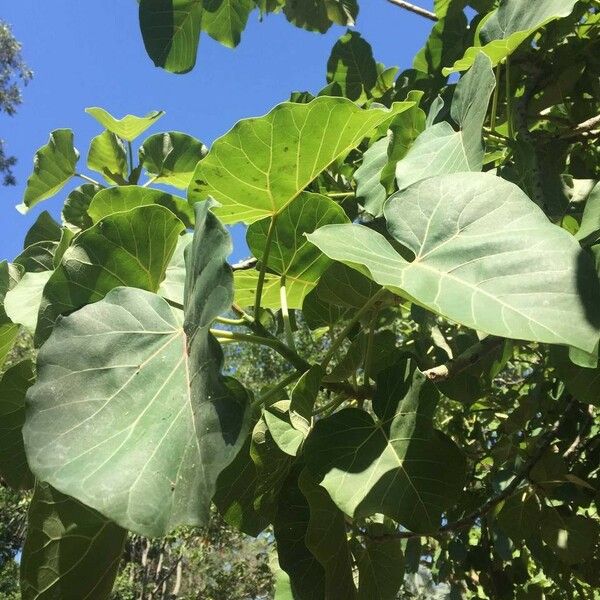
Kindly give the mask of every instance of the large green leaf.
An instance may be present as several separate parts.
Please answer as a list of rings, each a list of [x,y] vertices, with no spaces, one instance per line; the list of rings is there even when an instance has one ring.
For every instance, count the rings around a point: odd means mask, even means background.
[[[433,429],[432,420],[438,397],[435,387],[422,373],[415,371],[408,393],[402,371],[395,366],[378,376],[377,388],[380,423],[375,422],[367,412],[353,408],[345,409],[317,423],[305,446],[306,464],[318,482],[326,489],[337,506],[352,518],[383,513],[412,531],[426,533],[439,527],[442,513],[453,505],[462,489],[465,475],[465,459],[453,442],[442,433]]]
[[[59,129],[51,132],[48,144],[40,148],[35,155],[33,172],[28,180],[23,199],[23,203],[16,207],[20,212],[25,213],[32,207],[55,194],[75,175],[79,154],[73,144],[73,132],[69,129]]]
[[[175,73],[185,73],[191,70],[195,64],[202,23],[203,11],[203,0],[140,0],[139,11],[139,22],[146,51],[156,66],[161,67]]]
[[[61,227],[52,217],[47,211],[43,211],[37,218],[33,226],[30,228],[25,237],[24,244],[24,248],[40,242],[51,241],[59,242],[61,238]]]
[[[208,202],[197,206],[195,238],[186,253],[187,269],[183,324],[181,313],[156,294],[132,288],[116,288],[103,299],[59,321],[38,355],[38,380],[27,395],[29,410],[23,433],[30,466],[37,477],[99,511],[122,526],[147,536],[161,536],[181,524],[206,524],[217,478],[222,470],[234,459],[244,440],[248,423],[247,392],[235,380],[221,376],[223,356],[220,346],[208,330],[213,319],[229,309],[233,298],[231,270],[224,260],[231,250],[230,236],[209,211]],[[81,398],[81,389],[86,389],[85,400]]]
[[[480,171],[483,165],[484,151],[482,143],[482,129],[487,112],[490,99],[495,86],[495,77],[489,60],[484,54],[480,54],[469,72],[462,77],[457,86],[451,108],[451,117],[459,126],[458,132],[447,122],[441,122],[427,128],[416,140],[405,157],[396,166],[396,179],[400,190],[429,177],[450,173],[469,171]]]
[[[368,133],[401,112],[410,108],[413,103],[395,103],[390,110],[380,108],[367,110],[362,110],[349,100],[342,98],[319,97],[306,104],[282,103],[264,117],[242,120],[229,132],[215,142],[207,156],[199,163],[189,189],[189,200],[194,201],[213,196],[222,206],[215,208],[215,213],[228,223],[241,221],[250,223],[264,217],[278,214],[311,182],[335,160],[357,146]]]
[[[312,244],[308,242],[304,234],[310,233],[327,224],[340,223],[348,223],[349,220],[341,206],[330,199],[319,194],[303,192],[279,213],[273,227],[272,237],[273,243],[267,262],[267,267],[284,278],[288,300],[288,307],[293,308],[301,308],[304,297],[316,285],[319,278],[331,261]],[[271,217],[250,224],[246,237],[249,248],[256,257],[264,256],[271,225]]]
[[[88,168],[101,174],[108,180],[118,183],[126,178],[128,173],[127,158],[127,152],[123,143],[116,134],[107,130],[92,140],[88,155],[87,164]]]
[[[158,183],[162,183],[182,189],[188,188],[197,164],[206,154],[208,150],[199,140],[183,133],[169,132],[154,135],[145,140],[139,151],[140,161],[152,177]]]
[[[25,394],[34,381],[33,365],[31,361],[25,360],[8,369],[0,380],[0,474],[3,480],[15,489],[30,488],[33,483],[33,477],[28,466],[23,443],[22,432],[22,427],[25,420]]]
[[[452,67],[447,67],[443,71],[446,76],[454,72],[468,70],[475,61],[478,54],[483,51],[491,60],[493,66],[498,64],[512,54],[522,43],[539,29],[555,19],[565,17],[571,14],[578,0],[544,0],[540,2],[532,2],[528,0],[503,0],[498,8],[491,13],[481,28],[479,43],[467,50],[462,58],[456,61]]]
[[[355,101],[360,99],[366,100],[371,91],[375,86],[377,79],[377,65],[373,57],[372,50],[370,44],[364,40],[358,32],[348,31],[334,44],[327,66],[327,79],[329,83],[335,82],[340,85],[343,96]]]
[[[255,8],[255,4],[254,0],[203,0],[202,30],[209,34],[212,38],[229,47],[234,47],[238,45],[241,38],[241,34],[246,26],[250,12]]]
[[[482,332],[511,338],[574,346],[590,353],[598,343],[600,315],[600,291],[592,262],[569,233],[549,222],[543,212],[515,185],[489,174],[462,173],[428,179],[392,197],[385,206],[385,213],[390,235],[416,255],[412,263],[405,260],[381,234],[360,225],[329,225],[308,236],[327,255],[357,269],[390,289],[447,318]]]
[[[21,561],[21,591],[23,600],[108,600],[118,571],[126,538],[125,531],[90,508],[60,493],[44,483],[37,483],[29,513],[27,535]]]
[[[235,302],[243,307],[249,307],[254,305],[259,274],[257,270],[241,270],[234,273],[235,291]],[[265,277],[261,304],[262,308],[277,309],[281,308],[280,295],[280,277],[275,275],[267,274]],[[288,295],[288,303],[295,304],[293,296]]]
[[[110,114],[105,109],[97,107],[86,108],[86,112],[99,122],[104,128],[113,133],[123,140],[130,142],[134,140],[151,126],[166,113],[163,111],[153,111],[142,117],[131,115],[127,115],[121,119],[117,119]]]
[[[325,489],[314,482],[308,472],[304,469],[299,476],[299,486],[309,505],[310,514],[305,539],[307,547],[323,567],[325,574],[325,597],[329,600],[352,600],[356,598],[356,589],[353,582],[352,561],[347,538],[345,517],[332,501]]]
[[[41,343],[47,338],[58,316],[72,312],[85,305],[99,300],[112,289],[119,286],[129,286],[156,292],[161,283],[184,226],[168,209],[155,205],[147,205],[123,212],[118,212],[108,216],[77,236],[63,256],[61,263],[53,273],[45,288],[36,335],[36,343]]]
[[[188,228],[193,227],[194,217],[194,209],[183,199],[163,191],[139,186],[121,186],[102,190],[95,195],[89,206],[87,213],[94,224],[106,217],[115,213],[127,211],[141,206],[158,205],[169,209]]]

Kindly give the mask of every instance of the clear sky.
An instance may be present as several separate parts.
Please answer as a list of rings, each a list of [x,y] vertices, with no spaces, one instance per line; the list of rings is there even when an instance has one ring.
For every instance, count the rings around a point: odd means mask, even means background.
[[[176,76],[155,68],[145,52],[138,27],[136,0],[20,0],[2,3],[0,18],[12,25],[15,36],[22,42],[24,57],[36,75],[24,92],[24,103],[13,118],[0,114],[0,137],[6,141],[7,151],[18,158],[16,187],[0,187],[0,259],[11,259],[20,252],[25,233],[41,210],[48,210],[57,218],[68,188],[53,199],[41,203],[24,217],[13,208],[20,203],[36,149],[45,144],[51,130],[64,127],[74,129],[76,145],[82,154],[79,165],[83,172],[89,140],[101,131],[100,126],[83,111],[87,106],[102,106],[118,118],[127,113],[143,115],[154,109],[164,109],[167,114],[148,134],[163,131],[182,131],[195,136],[208,145],[225,132],[239,119],[263,114],[295,90],[319,91],[325,84],[326,64],[331,48],[344,29],[335,26],[325,35],[306,32],[288,24],[283,15],[270,15],[261,23],[256,12],[251,15],[249,24],[237,49],[231,51],[203,35],[196,69],[187,75]],[[373,45],[375,58],[389,66],[410,67],[414,55],[423,44],[432,24],[383,0],[362,0],[356,29]],[[244,258],[243,232],[237,227],[234,234],[237,249],[232,258]],[[432,0],[422,0],[421,5],[431,9]]]

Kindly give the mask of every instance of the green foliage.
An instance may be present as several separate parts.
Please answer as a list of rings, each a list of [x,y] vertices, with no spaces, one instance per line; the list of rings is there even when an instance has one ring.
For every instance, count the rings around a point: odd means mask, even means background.
[[[88,109],[107,129],[92,141],[87,166],[104,177],[66,193],[61,225],[43,212],[26,237],[23,251],[12,264],[0,262],[0,363],[7,363],[0,382],[0,470],[5,483],[26,488],[37,477],[21,571],[23,597],[108,598],[114,580],[116,597],[246,598],[270,594],[269,553],[276,598],[300,600],[427,598],[597,598],[599,570],[597,498],[600,424],[597,417],[600,316],[598,189],[600,158],[593,141],[598,137],[598,11],[594,1],[537,3],[440,0],[434,6],[438,20],[412,68],[400,74],[376,62],[370,45],[356,32],[346,32],[335,45],[327,65],[327,86],[317,97],[299,92],[264,116],[243,120],[210,147],[178,131],[158,134],[131,145],[162,113],[116,120],[101,109]],[[201,30],[228,45],[237,45],[254,2],[141,0],[140,17],[147,49],[158,65],[179,73],[193,67]],[[77,172],[71,131],[61,129],[39,153],[23,202],[27,208],[60,191]],[[291,23],[324,32],[332,22],[350,24],[358,14],[355,2],[339,0],[264,0],[255,4],[263,13],[282,11]],[[222,222],[246,224],[250,259],[230,268],[231,239]],[[206,549],[207,541],[240,558],[228,575]],[[254,547],[214,517],[214,510],[234,529],[259,539]],[[24,355],[26,329],[35,335],[36,356]],[[188,190],[185,200],[152,183]],[[117,577],[117,565],[125,542],[125,567]],[[465,70],[454,85],[445,74]]]

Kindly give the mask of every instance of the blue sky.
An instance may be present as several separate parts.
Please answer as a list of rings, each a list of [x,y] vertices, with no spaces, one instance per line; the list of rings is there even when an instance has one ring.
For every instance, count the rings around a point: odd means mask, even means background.
[[[0,187],[0,259],[11,259],[20,252],[25,234],[41,210],[48,210],[57,218],[68,188],[53,199],[43,202],[23,217],[13,208],[20,203],[36,149],[46,143],[50,130],[66,127],[74,129],[76,145],[81,152],[80,167],[84,164],[89,140],[101,131],[100,126],[83,111],[87,106],[102,106],[119,118],[127,113],[144,114],[155,109],[165,110],[167,114],[149,133],[174,130],[194,135],[208,145],[241,118],[263,114],[295,90],[319,91],[325,84],[326,64],[331,48],[344,29],[335,26],[325,35],[306,32],[288,24],[282,15],[271,15],[259,23],[258,13],[253,13],[239,48],[227,49],[204,35],[201,41],[198,63],[194,71],[184,76],[176,76],[155,68],[145,53],[138,28],[136,0],[95,0],[91,1],[55,0],[21,0],[3,4],[0,18],[11,24],[15,35],[23,44],[24,57],[35,73],[34,79],[24,91],[24,103],[15,117],[0,116],[0,135],[6,142],[8,151],[19,159],[15,173],[19,184],[14,188]],[[431,23],[396,7],[384,0],[363,0],[356,29],[372,44],[376,59],[390,66],[408,67],[429,33]],[[245,253],[242,231],[238,228],[233,234],[237,249],[232,258],[242,258]],[[425,8],[431,8],[432,0],[420,2]]]

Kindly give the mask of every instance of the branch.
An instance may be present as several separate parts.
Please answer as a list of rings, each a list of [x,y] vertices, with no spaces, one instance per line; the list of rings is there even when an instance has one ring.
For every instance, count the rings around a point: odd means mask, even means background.
[[[435,13],[432,12],[410,3],[403,0],[387,0],[392,4],[399,7],[407,10],[411,12],[420,16],[436,22],[439,20]]]
[[[250,257],[232,265],[233,272],[234,271],[249,270],[255,268],[258,261],[255,257]]]
[[[469,348],[455,359],[451,360],[445,364],[435,367],[424,372],[425,376],[433,382],[443,381],[465,370],[475,364],[494,351],[504,343],[504,338],[489,336]]]
[[[501,492],[491,497],[479,508],[454,522],[448,523],[432,533],[398,532],[372,537],[373,541],[384,541],[388,539],[403,539],[419,537],[439,537],[457,530],[472,526],[474,522],[488,514],[494,507],[514,493],[522,482],[526,479],[533,468],[551,445],[557,433],[566,420],[570,412],[577,402],[574,398],[570,397],[564,410],[554,424],[542,437],[539,444],[508,486]]]

